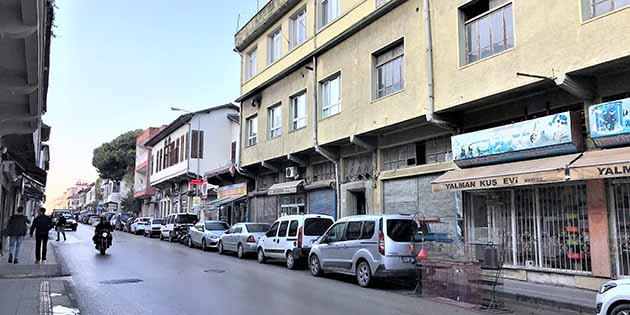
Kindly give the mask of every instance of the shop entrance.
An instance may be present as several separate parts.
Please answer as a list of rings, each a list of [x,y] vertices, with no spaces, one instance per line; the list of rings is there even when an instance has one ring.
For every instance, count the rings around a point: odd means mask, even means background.
[[[626,276],[630,275],[630,179],[616,180],[611,183],[609,198],[610,198],[611,209],[610,218],[611,222],[610,226],[615,228],[611,228],[611,238],[615,252],[615,266],[617,277]]]
[[[581,183],[570,184],[551,185],[502,190],[494,190],[486,192],[471,192],[465,194],[465,218],[467,222],[467,242],[481,247],[491,243],[497,247],[501,263],[508,266],[591,272],[589,235],[585,185]]]
[[[359,215],[365,215],[366,213],[366,195],[365,190],[359,190],[355,191],[350,191],[351,203],[354,207],[354,214]]]

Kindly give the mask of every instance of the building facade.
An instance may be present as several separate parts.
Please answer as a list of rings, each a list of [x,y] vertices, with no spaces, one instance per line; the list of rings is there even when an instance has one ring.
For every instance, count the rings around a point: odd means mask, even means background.
[[[597,1],[587,0],[562,2],[505,0],[458,1],[332,1],[272,0],[234,36],[236,49],[241,55],[241,138],[239,167],[255,176],[254,191],[249,193],[251,219],[268,222],[285,213],[329,213],[338,217],[364,213],[406,213],[439,218],[441,223],[430,225],[435,232],[446,233],[453,242],[444,247],[455,253],[469,247],[480,256],[488,242],[500,247],[506,276],[523,280],[558,283],[580,287],[595,287],[604,279],[623,276],[627,267],[624,218],[628,196],[625,183],[623,157],[597,175],[597,170],[583,171],[573,176],[568,168],[587,168],[598,164],[597,155],[624,156],[623,151],[604,151],[610,146],[627,146],[621,139],[607,136],[624,129],[628,92],[628,36],[630,9],[625,1]],[[513,172],[539,170],[541,165],[552,167],[525,178]]]
[[[136,157],[134,179],[134,197],[141,200],[140,216],[146,216],[159,217],[159,210],[155,196],[156,191],[150,184],[151,166],[151,158],[152,153],[151,148],[145,145],[146,141],[162,130],[166,126],[160,127],[162,128],[151,127],[144,131],[136,140]]]
[[[226,162],[230,160],[230,152],[226,148],[230,148],[232,130],[235,130],[234,123],[228,116],[238,114],[238,106],[230,103],[183,115],[178,118],[154,136],[147,140],[145,145],[152,148],[150,176],[149,184],[157,190],[156,194],[160,218],[172,213],[191,212],[199,213],[201,205],[201,185],[190,185],[190,179],[196,179],[203,183],[203,175],[207,172],[224,166]]]

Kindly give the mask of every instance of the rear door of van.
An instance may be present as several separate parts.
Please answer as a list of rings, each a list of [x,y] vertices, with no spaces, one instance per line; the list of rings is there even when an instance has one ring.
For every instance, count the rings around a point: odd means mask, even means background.
[[[333,225],[334,221],[330,218],[326,217],[306,217],[303,222],[302,241],[302,248],[311,248],[313,243],[328,230],[329,227]]]
[[[407,269],[415,267],[415,257],[418,250],[415,245],[415,238],[417,233],[418,227],[416,223],[412,218],[396,217],[392,218],[386,218],[383,222],[385,246],[385,265],[386,269]]]

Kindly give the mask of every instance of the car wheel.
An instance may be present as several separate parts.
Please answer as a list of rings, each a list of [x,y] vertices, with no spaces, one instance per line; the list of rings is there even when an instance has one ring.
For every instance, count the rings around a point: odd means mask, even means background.
[[[243,259],[245,255],[244,252],[243,247],[239,242],[237,249],[237,256],[239,259]]]
[[[204,239],[202,239],[202,248],[201,246],[202,251],[205,251],[203,252],[207,251],[207,249],[206,240]]]
[[[218,252],[221,256],[222,255],[225,253],[224,250],[222,241],[219,241],[218,248]]]
[[[356,269],[356,276],[358,284],[362,287],[368,287],[371,283],[371,272],[369,264],[365,261],[360,261]]]
[[[72,231],[76,231],[75,232],[77,231],[77,227],[75,227],[77,226],[73,227]]]
[[[316,255],[312,255],[310,259],[310,270],[312,275],[316,277],[318,277],[322,275],[323,273],[318,256]]]
[[[259,248],[257,254],[257,259],[259,263],[264,264],[266,262],[266,258],[264,252],[262,248]]]
[[[630,304],[622,304],[617,306],[609,313],[612,315],[630,315]]]
[[[289,251],[286,256],[286,264],[288,269],[292,270],[296,269],[297,263],[295,256],[292,251]]]
[[[189,237],[188,240],[188,244],[189,248],[194,248],[194,244],[193,243],[192,238]]]

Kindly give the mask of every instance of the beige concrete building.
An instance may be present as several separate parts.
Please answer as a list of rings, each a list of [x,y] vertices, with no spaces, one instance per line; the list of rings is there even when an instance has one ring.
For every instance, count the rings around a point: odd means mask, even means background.
[[[630,9],[627,1],[460,0],[456,1],[402,0],[272,0],[235,35],[235,48],[242,55],[240,168],[256,178],[255,190],[249,192],[251,220],[270,222],[281,214],[299,212],[332,214],[338,217],[364,213],[407,213],[440,218],[442,223],[431,225],[432,231],[450,240],[446,248],[470,246],[482,258],[487,242],[500,247],[501,261],[510,277],[592,288],[602,279],[626,275],[630,267],[624,240],[630,233],[620,222],[629,206],[620,201],[630,196],[627,180],[571,176],[569,166],[608,146],[626,146],[623,122],[629,111],[621,100],[618,117],[604,111],[601,104],[630,97],[629,53]],[[537,160],[551,156],[564,172],[560,180],[539,168],[551,162]],[[608,142],[599,139],[592,128],[620,132],[619,138],[604,137]],[[538,175],[524,179],[514,172],[520,170]],[[512,165],[526,159],[527,165]]]

